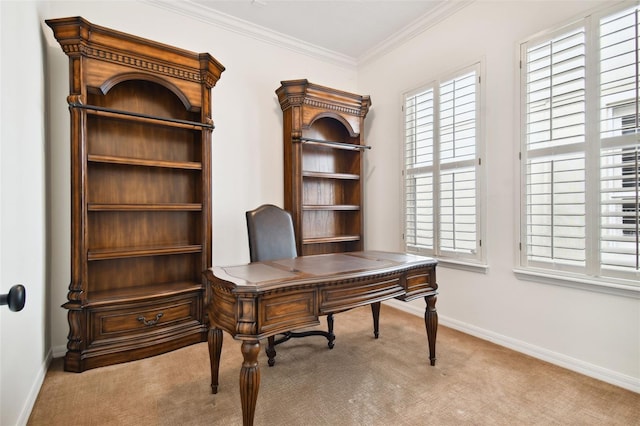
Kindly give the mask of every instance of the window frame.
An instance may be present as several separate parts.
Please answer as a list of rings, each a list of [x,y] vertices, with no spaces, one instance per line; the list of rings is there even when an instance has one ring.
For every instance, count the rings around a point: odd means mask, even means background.
[[[405,251],[417,254],[431,256],[437,258],[441,265],[461,269],[486,273],[488,267],[486,261],[485,205],[484,200],[485,196],[484,123],[484,60],[480,59],[468,65],[446,73],[419,86],[405,91],[401,95],[401,149],[402,195],[403,199],[402,208],[402,238]],[[475,175],[475,228],[476,246],[475,253],[461,253],[442,249],[439,236],[438,218],[440,213],[441,184],[437,176],[446,166],[442,168],[437,152],[439,145],[440,95],[439,91],[442,84],[466,75],[475,71],[475,157],[469,161],[469,167],[473,167]],[[408,197],[407,178],[408,173],[407,160],[407,136],[406,127],[407,113],[405,109],[407,99],[428,91],[430,89],[434,90],[433,101],[434,107],[433,120],[434,124],[433,137],[433,182],[434,187],[433,210],[434,243],[432,249],[409,244],[407,236]]]
[[[600,124],[600,67],[601,59],[599,55],[600,20],[638,5],[626,3],[601,9],[586,16],[581,16],[570,23],[553,28],[529,37],[518,44],[518,57],[521,65],[517,67],[518,81],[518,115],[520,122],[518,129],[520,152],[518,164],[519,192],[517,200],[519,210],[518,231],[519,241],[516,248],[519,253],[514,271],[519,278],[547,283],[636,297],[640,297],[640,271],[623,275],[613,272],[603,276],[602,272],[600,243],[601,237],[601,219],[602,215],[600,198],[603,190],[600,185],[601,168],[600,157],[602,150],[608,146],[608,138],[601,133]],[[585,267],[572,267],[564,265],[544,264],[528,260],[527,243],[527,148],[526,144],[527,120],[527,48],[580,27],[584,28],[585,36],[585,146],[583,152],[585,156],[585,206],[586,210],[585,225]],[[635,133],[636,143],[640,142],[640,133]]]

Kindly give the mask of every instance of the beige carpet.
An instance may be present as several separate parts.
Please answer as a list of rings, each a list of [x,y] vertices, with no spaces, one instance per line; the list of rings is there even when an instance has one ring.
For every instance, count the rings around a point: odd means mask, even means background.
[[[335,315],[336,347],[329,351],[322,337],[296,339],[279,346],[276,367],[268,368],[263,349],[260,356],[261,382],[256,411],[255,425],[640,425],[640,395],[569,371],[441,326],[438,332],[438,360],[435,367],[429,366],[426,334],[422,318],[382,306],[379,340],[373,339],[370,308],[361,308]],[[54,360],[44,382],[29,421],[28,425],[242,425],[238,385],[241,360],[240,344],[225,334],[221,361],[219,394],[211,395],[208,353],[206,342],[152,358],[88,371],[80,374],[62,372],[62,359]]]

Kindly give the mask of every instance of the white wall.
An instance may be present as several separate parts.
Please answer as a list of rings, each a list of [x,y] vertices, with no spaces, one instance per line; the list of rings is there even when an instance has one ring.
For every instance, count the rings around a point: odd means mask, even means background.
[[[0,306],[0,425],[25,424],[47,368],[46,358],[50,347],[46,323],[46,220],[44,108],[44,69],[41,37],[35,3],[0,2],[0,37],[1,43],[0,94],[0,196],[1,200],[0,221],[0,293],[6,294],[14,284],[23,284],[26,289],[26,305],[20,312],[11,312],[7,306]]]
[[[374,147],[367,155],[369,174],[366,184],[366,224],[367,248],[402,250],[402,208],[401,153],[402,131],[400,106],[402,94],[444,74],[469,65],[478,60],[484,61],[484,105],[486,152],[484,160],[487,176],[486,220],[487,237],[483,243],[488,253],[489,271],[485,274],[438,266],[440,293],[437,306],[442,323],[622,386],[640,391],[640,299],[518,280],[512,271],[516,263],[518,209],[517,192],[518,181],[517,156],[519,149],[517,104],[518,46],[525,38],[601,5],[614,2],[574,1],[484,1],[480,0],[387,54],[361,66],[358,75],[358,91],[372,96],[374,116],[368,118],[368,143]],[[403,307],[418,314],[424,310],[424,301]]]

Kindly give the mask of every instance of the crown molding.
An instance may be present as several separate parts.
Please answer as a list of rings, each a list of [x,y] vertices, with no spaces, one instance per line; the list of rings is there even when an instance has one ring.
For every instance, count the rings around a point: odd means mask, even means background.
[[[443,2],[425,14],[419,17],[400,31],[394,34],[357,58],[357,63],[360,66],[388,53],[392,50],[414,38],[434,26],[471,4],[476,0],[448,0]]]
[[[330,62],[348,68],[355,68],[371,61],[385,54],[429,29],[475,1],[476,0],[446,0],[425,14],[419,17],[400,31],[394,34],[357,58],[346,55],[324,48],[230,15],[188,0],[137,0],[143,3],[170,11],[248,37],[299,53]]]
[[[352,57],[315,45],[247,21],[232,16],[199,4],[195,4],[189,0],[138,0],[141,2],[153,6],[162,8],[224,29],[254,39],[291,50],[295,52],[328,61],[341,66],[354,69],[357,65],[357,60]]]

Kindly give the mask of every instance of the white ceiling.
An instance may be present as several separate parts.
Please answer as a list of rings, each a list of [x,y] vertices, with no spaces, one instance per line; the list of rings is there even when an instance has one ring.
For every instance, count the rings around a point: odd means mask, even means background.
[[[310,48],[317,48],[329,55],[333,54],[348,62],[356,63],[371,53],[392,42],[398,42],[437,22],[470,2],[470,0],[340,0],[184,0],[180,1],[156,0],[154,4],[163,3],[163,6],[179,12],[197,15],[199,19],[238,28],[273,39],[287,39],[288,43],[301,43]]]

